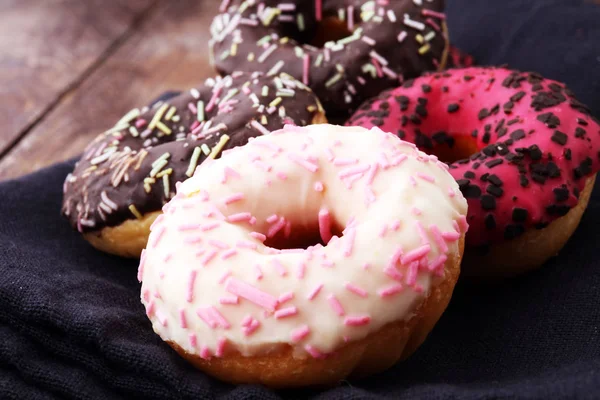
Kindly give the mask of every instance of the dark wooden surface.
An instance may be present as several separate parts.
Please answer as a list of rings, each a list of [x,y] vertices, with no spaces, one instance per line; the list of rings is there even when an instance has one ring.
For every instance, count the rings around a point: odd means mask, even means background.
[[[144,104],[165,90],[187,88],[198,84],[213,73],[208,64],[208,29],[220,1],[216,0],[0,0],[0,138],[0,180],[19,176],[78,154],[93,137],[111,126],[130,109]],[[600,0],[586,0],[599,4]]]
[[[76,155],[99,133],[109,128],[129,109],[144,104],[165,90],[187,88],[198,84],[213,73],[208,64],[208,28],[219,4],[218,0],[0,0],[0,127],[0,179],[16,177]]]

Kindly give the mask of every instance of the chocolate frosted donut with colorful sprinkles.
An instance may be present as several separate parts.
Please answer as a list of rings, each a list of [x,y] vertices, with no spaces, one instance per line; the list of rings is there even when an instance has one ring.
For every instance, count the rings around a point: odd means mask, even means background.
[[[247,145],[227,151],[219,160],[201,166],[198,174],[183,182],[154,225],[140,262],[138,279],[142,281],[141,300],[155,332],[189,361],[207,373],[228,382],[264,384],[275,388],[335,384],[349,376],[361,377],[387,369],[416,350],[425,339],[448,304],[459,274],[466,224],[467,203],[444,163],[417,150],[416,146],[380,130],[322,124],[303,127],[291,127],[251,140]]]
[[[223,150],[246,144],[249,138],[264,135],[287,124],[303,125],[326,122],[321,104],[308,87],[285,73],[268,77],[258,73],[248,74],[239,72],[225,77],[209,78],[200,88],[193,89],[167,101],[157,103],[152,107],[132,110],[119,120],[114,127],[99,135],[85,150],[83,155],[65,181],[62,212],[70,222],[92,245],[101,250],[126,257],[138,257],[146,244],[150,225],[161,212],[161,208],[174,194],[175,184],[192,176],[197,166],[208,159],[218,158]]]
[[[401,0],[387,1],[325,0],[286,1],[224,0],[219,14],[212,23],[210,46],[214,65],[220,73],[229,73],[234,70],[259,71],[272,74],[284,71],[311,87],[322,102],[329,116],[347,116],[365,100],[407,79],[417,77],[425,71],[435,71],[443,68],[447,59],[448,43],[443,0]]]
[[[561,249],[576,228],[587,205],[597,172],[600,167],[600,127],[598,122],[565,85],[542,77],[535,73],[523,73],[502,68],[467,68],[432,74],[407,82],[399,88],[387,91],[365,103],[346,124],[368,127],[377,126],[417,145],[422,149],[438,156],[449,163],[452,172],[469,204],[468,221],[470,225],[463,267],[465,274],[480,277],[513,275],[539,266]]]

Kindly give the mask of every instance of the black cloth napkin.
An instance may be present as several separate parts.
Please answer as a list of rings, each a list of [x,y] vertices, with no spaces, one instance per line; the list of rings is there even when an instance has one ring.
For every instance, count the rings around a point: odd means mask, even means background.
[[[154,334],[139,301],[139,285],[136,279],[137,263],[102,254],[89,246],[59,215],[62,182],[74,163],[67,162],[0,186],[0,398],[143,399],[251,399],[309,398],[322,399],[435,399],[522,398],[527,399],[600,398],[600,284],[597,223],[600,219],[600,192],[596,190],[579,228],[561,254],[539,271],[493,286],[459,284],[447,312],[414,357],[382,374],[366,380],[345,382],[329,390],[272,391],[258,386],[231,386],[212,379],[190,367]],[[566,82],[600,117],[600,6],[573,0],[448,0],[449,23],[454,42],[483,64],[508,64],[516,68],[539,71],[548,77]]]

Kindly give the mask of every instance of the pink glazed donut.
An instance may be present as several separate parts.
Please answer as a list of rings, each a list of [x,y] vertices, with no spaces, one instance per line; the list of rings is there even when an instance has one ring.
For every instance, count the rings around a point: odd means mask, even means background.
[[[540,266],[560,250],[575,230],[587,205],[600,164],[600,127],[587,108],[575,99],[573,93],[562,84],[542,77],[535,73],[523,73],[502,68],[466,68],[424,76],[370,100],[346,123],[351,126],[379,127],[415,144],[424,151],[437,155],[449,164],[451,172],[469,203],[469,227],[462,273],[481,278],[515,275]]]
[[[258,383],[274,387],[333,384],[349,376],[362,376],[381,371],[411,354],[425,339],[447,305],[459,273],[466,222],[467,203],[444,163],[417,150],[415,146],[381,130],[316,125],[306,128],[290,127],[252,140],[248,145],[225,152],[221,159],[200,166],[194,176],[178,186],[178,193],[152,227],[148,244],[140,262],[141,298],[156,333],[198,368],[225,381],[236,383]]]

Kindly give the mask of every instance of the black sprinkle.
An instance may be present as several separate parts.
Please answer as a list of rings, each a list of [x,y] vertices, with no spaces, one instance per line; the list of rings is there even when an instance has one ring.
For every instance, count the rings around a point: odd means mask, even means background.
[[[486,188],[486,192],[498,198],[502,196],[504,192],[505,191],[501,188],[497,186],[492,185],[488,185]]]
[[[570,161],[572,158],[572,156],[571,149],[565,149],[563,153],[566,160]],[[599,154],[599,159],[600,157],[600,152]]]
[[[563,146],[567,143],[568,137],[566,134],[557,130],[555,130],[551,138],[552,141],[558,144]]]
[[[516,222],[524,223],[527,219],[528,215],[528,211],[527,210],[523,208],[516,207],[514,208],[513,209],[512,215],[512,219],[515,223]]]
[[[485,225],[488,230],[492,230],[496,228],[496,224],[495,217],[492,215],[494,214],[488,214],[484,219],[484,221]]]
[[[497,186],[501,186],[503,185],[503,181],[496,175],[494,174],[492,174],[487,177],[487,181]]]
[[[569,196],[569,190],[564,187],[554,188],[553,191],[556,202],[563,202],[568,200]]]
[[[526,176],[521,174],[519,177],[519,182],[522,187],[527,187],[529,185],[529,181]]]
[[[584,126],[588,126],[588,122],[581,118],[577,118],[577,123],[580,125]]]
[[[548,127],[553,129],[560,125],[561,123],[560,119],[554,114],[550,112],[538,115],[537,120],[542,122]]]
[[[485,109],[480,110],[478,114],[478,119],[481,120],[482,120],[490,116],[490,112],[487,108],[483,108]]]
[[[510,224],[505,227],[504,236],[505,240],[510,240],[515,238],[519,236],[525,232],[523,225]]]
[[[463,176],[468,179],[474,179],[476,177],[475,173],[474,173],[471,171],[466,171]]]
[[[521,91],[510,97],[510,101],[513,102],[517,102],[521,100],[526,94],[526,92],[522,91]]]
[[[428,113],[425,107],[421,104],[420,104],[415,108],[415,112],[421,117],[427,117]]]
[[[432,89],[430,85],[424,84],[423,86],[422,84],[422,89],[424,93],[430,93]]]
[[[503,163],[503,160],[501,159],[494,159],[496,160],[492,160],[485,163],[486,167],[490,168],[490,169]]]
[[[514,119],[508,121],[507,124],[509,126],[519,122],[519,119],[518,118],[514,118]]]
[[[460,107],[459,106],[458,104],[454,103],[453,104],[449,104],[447,109],[448,111],[448,113],[454,113],[458,111]]]
[[[481,204],[483,209],[486,210],[494,210],[496,207],[496,201],[494,197],[490,195],[482,195],[481,198]]]
[[[512,139],[515,141],[517,141],[522,139],[526,137],[524,130],[520,129],[518,129],[510,134],[511,139]]]
[[[584,138],[587,132],[586,130],[580,127],[577,127],[575,131],[575,137],[578,138]]]

